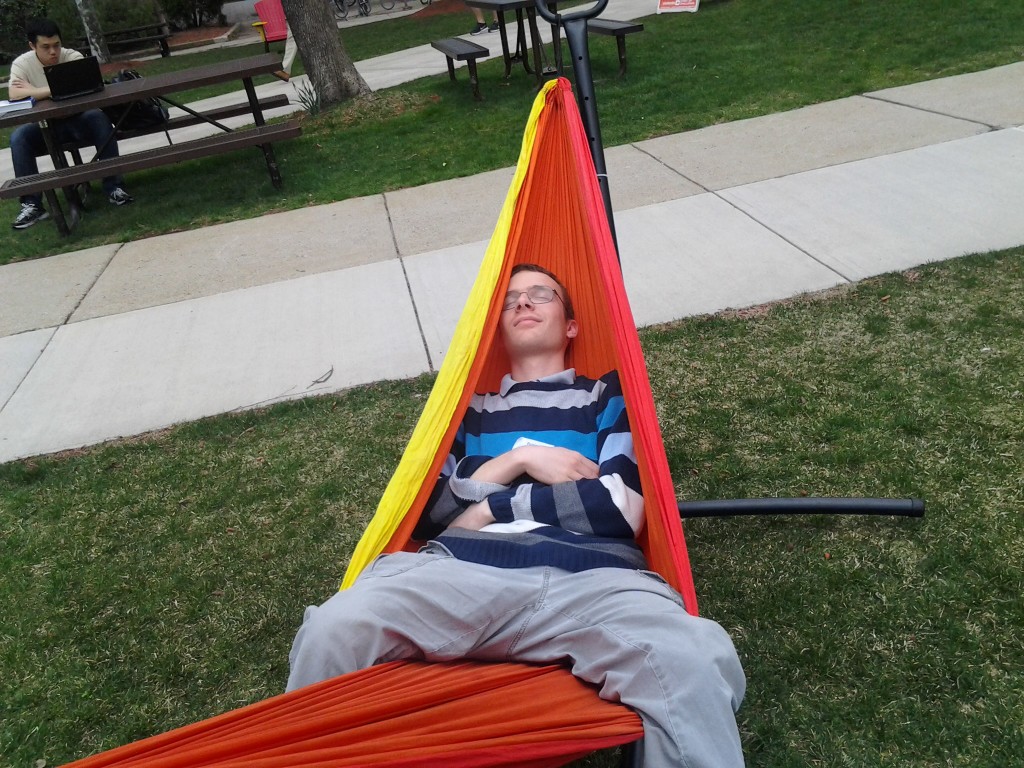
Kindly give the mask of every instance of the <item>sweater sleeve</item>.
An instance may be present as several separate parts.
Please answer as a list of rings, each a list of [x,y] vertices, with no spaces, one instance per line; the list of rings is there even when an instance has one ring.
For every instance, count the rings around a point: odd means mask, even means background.
[[[643,499],[632,437],[617,374],[612,372],[601,379],[604,386],[599,398],[597,425],[599,478],[549,485],[533,482],[527,482],[512,488],[498,490],[488,495],[490,509],[499,523],[523,519],[559,527],[575,533],[617,538],[634,538],[644,526]]]
[[[447,458],[430,497],[413,534],[416,539],[428,539],[440,533],[471,504],[489,497],[498,492],[507,490],[509,486],[475,480],[471,478],[478,468],[493,457],[478,455],[465,456],[465,427],[459,427],[452,449]]]

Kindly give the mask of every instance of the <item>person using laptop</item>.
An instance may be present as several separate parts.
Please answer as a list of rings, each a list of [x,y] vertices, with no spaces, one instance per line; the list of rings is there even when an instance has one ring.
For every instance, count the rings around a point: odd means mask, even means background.
[[[50,19],[37,19],[28,23],[25,29],[30,50],[16,58],[10,67],[9,98],[15,100],[30,97],[36,100],[49,99],[51,95],[44,67],[83,58],[82,53],[62,46],[60,28]],[[94,145],[98,150],[103,149],[100,158],[105,159],[119,156],[116,138],[109,141],[114,127],[101,109],[91,109],[59,121],[55,127],[58,142],[75,141]],[[10,146],[15,176],[22,177],[38,173],[37,157],[47,153],[42,131],[36,123],[19,126],[10,136]],[[13,224],[13,229],[25,229],[50,216],[42,204],[41,194],[21,196],[21,210]],[[103,179],[103,187],[110,203],[120,206],[130,203],[134,200],[125,190],[121,176],[111,176]]]

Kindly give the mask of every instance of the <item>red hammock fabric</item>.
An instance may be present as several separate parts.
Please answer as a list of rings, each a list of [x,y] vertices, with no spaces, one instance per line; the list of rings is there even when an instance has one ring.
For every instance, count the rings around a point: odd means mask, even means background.
[[[298,768],[358,766],[423,767],[524,766],[529,768],[561,765],[592,751],[635,740],[643,734],[638,716],[620,704],[600,700],[594,689],[576,680],[564,667],[469,662],[439,665],[399,661],[343,676],[74,763],[74,768],[145,766],[149,768]],[[618,368],[633,432],[644,491],[647,522],[641,541],[651,567],[661,573],[683,596],[689,612],[696,613],[697,607],[678,511],[642,355],[582,124],[567,80],[547,85],[533,137],[528,129],[523,158],[528,158],[528,166],[507,233],[496,230],[495,238],[507,237],[482,334],[453,419],[432,457],[433,464],[412,505],[384,547],[388,552],[417,546],[409,538],[473,391],[493,390],[508,367],[501,345],[494,343],[502,290],[515,263],[532,262],[549,268],[563,280],[573,298],[580,326],[568,363],[592,378]]]

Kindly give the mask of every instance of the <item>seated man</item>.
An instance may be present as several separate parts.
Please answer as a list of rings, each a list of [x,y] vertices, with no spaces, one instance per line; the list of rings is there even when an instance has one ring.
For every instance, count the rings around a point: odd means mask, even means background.
[[[512,365],[498,393],[474,396],[417,530],[417,538],[433,537],[419,553],[395,553],[377,559],[350,588],[307,610],[290,655],[289,690],[383,662],[400,659],[512,661],[541,664],[565,662],[575,676],[598,687],[600,697],[630,705],[644,721],[644,765],[726,768],[744,763],[734,714],[746,684],[731,640],[718,624],[686,613],[681,597],[647,566],[634,538],[645,520],[632,439],[616,372],[591,380],[564,369],[567,346],[578,331],[569,295],[554,275],[534,265],[519,265],[512,272],[499,329]]]
[[[62,47],[60,30],[55,23],[47,19],[37,19],[25,26],[30,50],[17,57],[11,65],[9,85],[9,98],[15,100],[30,97],[39,100],[51,98],[44,67],[82,58],[82,53]],[[90,143],[99,150],[106,146],[99,158],[104,159],[118,156],[117,140],[107,141],[113,131],[113,126],[102,110],[93,109],[59,121],[55,127],[56,139],[61,142],[72,141]],[[19,126],[9,138],[15,177],[22,177],[38,173],[37,156],[48,153],[40,126],[34,123]],[[43,207],[41,195],[35,194],[20,197],[22,209],[13,224],[13,229],[25,229],[50,216]],[[103,186],[110,202],[119,206],[130,203],[134,200],[124,189],[122,180],[118,175],[103,178]]]

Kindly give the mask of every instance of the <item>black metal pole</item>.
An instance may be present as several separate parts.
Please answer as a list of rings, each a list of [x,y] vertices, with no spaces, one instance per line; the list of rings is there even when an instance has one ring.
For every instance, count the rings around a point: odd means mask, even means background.
[[[537,11],[550,25],[563,27],[572,60],[576,86],[576,96],[602,196],[612,238],[618,255],[618,247],[602,140],[589,52],[587,20],[598,16],[606,7],[608,0],[600,0],[594,6],[567,14],[554,13],[547,7],[547,3],[542,0],[536,4]]]
[[[678,502],[678,506],[681,518],[784,514],[841,514],[886,515],[912,517],[924,517],[925,503],[920,499],[852,498],[826,498],[800,497],[795,498],[732,499]]]

